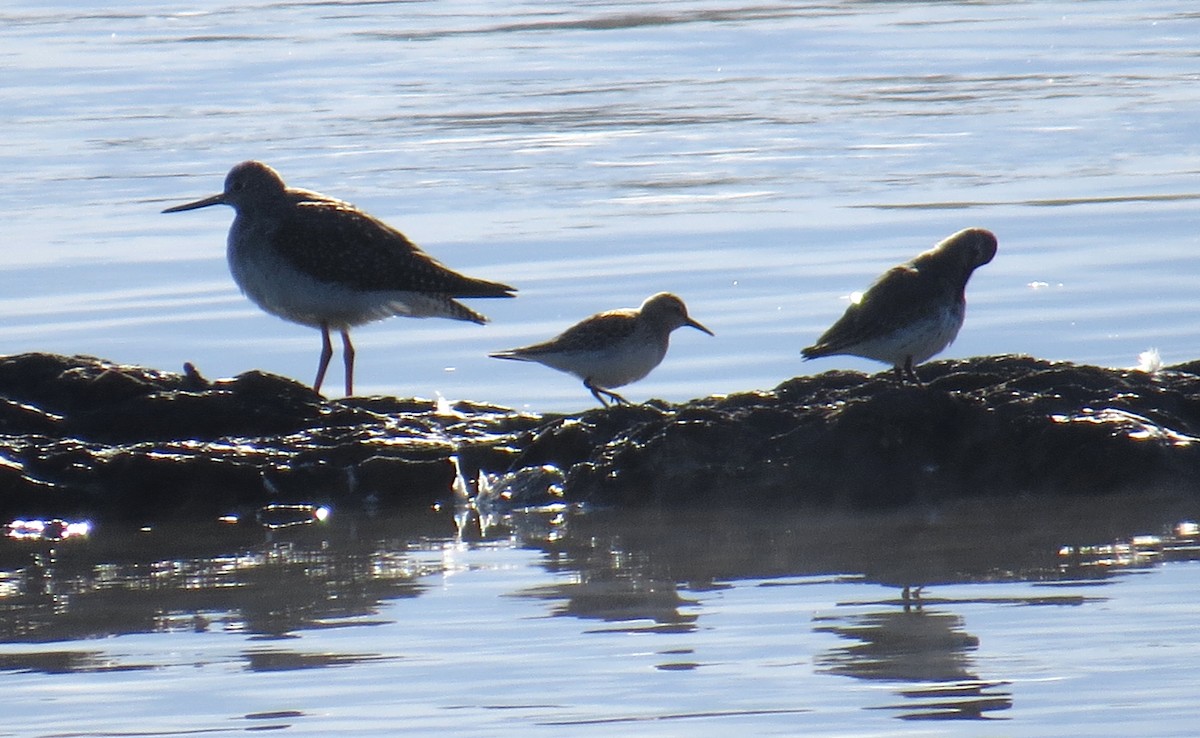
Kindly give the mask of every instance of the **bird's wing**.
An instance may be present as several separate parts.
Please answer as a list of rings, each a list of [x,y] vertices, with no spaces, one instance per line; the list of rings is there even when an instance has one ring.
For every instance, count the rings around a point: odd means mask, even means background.
[[[633,334],[637,324],[637,310],[623,309],[596,314],[570,327],[554,338],[544,342],[523,347],[502,353],[507,355],[501,358],[518,358],[535,357],[540,354],[552,352],[594,351],[609,347],[614,342]]]
[[[805,355],[811,358],[835,353],[864,341],[885,335],[895,328],[920,318],[922,313],[927,312],[931,303],[929,290],[939,288],[936,280],[930,280],[908,264],[894,267],[886,272],[864,293],[859,301],[850,305],[842,316],[817,340],[816,344],[804,350]]]
[[[424,252],[399,231],[346,203],[328,198],[309,198],[297,203],[296,215],[281,220],[273,237],[281,255],[302,271],[320,275],[323,280],[350,285],[361,290],[431,292],[453,297],[511,297],[515,288],[500,283],[468,277],[446,267]]]

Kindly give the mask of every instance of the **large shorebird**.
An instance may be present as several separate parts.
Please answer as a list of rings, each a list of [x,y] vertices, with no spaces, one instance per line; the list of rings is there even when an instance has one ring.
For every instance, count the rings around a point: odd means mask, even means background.
[[[854,355],[891,364],[897,376],[919,382],[914,367],[945,349],[956,338],[965,316],[965,287],[974,270],[992,260],[997,250],[997,239],[990,231],[979,228],[968,228],[952,235],[910,261],[888,270],[863,293],[852,296],[852,303],[841,318],[812,345],[801,350],[805,359],[834,355]]]
[[[232,206],[237,213],[228,233],[227,257],[232,276],[242,291],[264,311],[293,322],[321,329],[322,351],[313,390],[320,391],[333,350],[329,330],[337,329],[342,337],[346,395],[353,395],[354,352],[349,328],[396,315],[414,317],[441,317],[480,323],[488,322],[484,316],[457,302],[455,298],[512,297],[515,289],[505,284],[468,277],[443,266],[395,229],[346,202],[311,191],[287,187],[277,172],[259,161],[247,161],[234,166],[226,176],[223,193],[163,210],[170,213],[223,204]]]
[[[684,301],[672,293],[658,293],[645,300],[640,307],[614,310],[595,314],[572,326],[553,339],[533,345],[489,354],[496,358],[536,362],[578,377],[602,405],[607,405],[606,396],[616,403],[629,404],[626,399],[611,390],[641,379],[661,363],[667,351],[671,332],[680,327],[689,326],[712,335],[712,331],[689,317]]]

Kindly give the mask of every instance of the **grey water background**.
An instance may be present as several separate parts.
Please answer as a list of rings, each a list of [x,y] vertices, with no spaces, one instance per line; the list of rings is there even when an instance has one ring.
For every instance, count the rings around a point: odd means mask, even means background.
[[[797,352],[843,312],[848,294],[962,226],[981,225],[998,232],[1000,255],[971,281],[967,327],[945,356],[1012,353],[1130,367],[1142,351],[1157,347],[1168,363],[1197,357],[1196,321],[1198,120],[1196,13],[1186,2],[843,2],[809,4],[320,2],[218,5],[7,5],[0,18],[5,187],[0,190],[8,246],[0,257],[0,344],[6,352],[41,350],[89,354],[178,371],[186,360],[214,378],[259,368],[311,382],[319,349],[317,332],[262,314],[238,293],[223,263],[229,208],[161,216],[162,207],[219,191],[227,169],[246,158],[267,160],[291,183],[347,199],[393,224],[451,267],[520,287],[518,300],[472,302],[495,321],[489,326],[395,319],[357,330],[359,392],[488,401],[542,411],[579,409],[593,402],[574,379],[542,368],[487,360],[486,352],[546,338],[592,312],[632,304],[661,289],[678,292],[717,338],[681,331],[664,365],[627,394],[673,400],[770,387],[792,376],[835,368],[880,369],[876,363],[840,358],[802,364]]]
[[[1124,367],[1155,347],[1167,363],[1197,358],[1200,13],[1190,2],[578,2],[574,3],[342,2],[151,4],[9,3],[0,8],[0,194],[5,248],[0,249],[0,351],[81,353],[177,371],[188,360],[209,378],[262,369],[311,382],[320,343],[316,332],[262,314],[236,291],[223,260],[228,208],[161,216],[161,208],[216,192],[233,163],[255,157],[277,167],[289,183],[349,200],[396,226],[451,267],[520,287],[517,300],[471,303],[494,319],[490,326],[394,319],[357,330],[359,392],[486,401],[541,411],[577,411],[593,403],[575,380],[540,367],[490,361],[486,352],[543,339],[586,315],[672,289],[717,336],[679,331],[664,365],[624,394],[673,400],[771,387],[796,374],[879,365],[843,357],[802,364],[799,354],[878,273],[969,224],[996,231],[1001,252],[971,280],[967,324],[945,357],[1011,352]],[[296,534],[150,531],[130,541],[114,533],[44,550],[6,543],[0,587],[0,735],[217,735],[272,728],[305,735],[729,735],[1191,735],[1195,728],[1197,567],[1188,557],[1101,555],[1081,569],[1059,550],[1162,533],[1197,511],[1140,499],[1070,506],[1029,504],[1003,526],[995,508],[846,521],[773,514],[771,522],[707,518],[578,522],[539,518],[462,540],[441,523],[340,520]],[[924,607],[904,609],[899,587],[928,580]]]

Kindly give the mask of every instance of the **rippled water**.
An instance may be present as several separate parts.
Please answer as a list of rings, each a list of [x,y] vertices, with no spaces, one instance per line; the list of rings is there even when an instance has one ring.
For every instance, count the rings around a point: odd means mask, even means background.
[[[847,357],[802,364],[797,352],[842,313],[846,294],[964,225],[986,225],[1001,236],[1001,256],[974,276],[967,327],[946,356],[1009,352],[1124,366],[1152,346],[1169,362],[1195,358],[1199,336],[1193,275],[1199,269],[1195,217],[1200,146],[1194,132],[1200,16],[1187,4],[1164,2],[907,3],[847,2],[763,5],[716,2],[570,3],[315,2],[224,5],[8,6],[0,13],[0,102],[7,146],[0,154],[8,184],[0,193],[9,247],[0,258],[0,346],[7,352],[54,350],[177,369],[187,360],[212,377],[260,367],[310,382],[319,348],[316,332],[262,314],[238,293],[223,264],[228,208],[161,216],[160,208],[218,191],[229,166],[251,156],[273,163],[291,183],[346,198],[386,219],[454,268],[518,285],[519,300],[473,303],[495,320],[485,327],[440,321],[392,320],[357,330],[361,392],[477,399],[544,410],[572,410],[593,403],[574,380],[542,368],[487,360],[486,352],[547,337],[593,311],[637,303],[655,290],[676,290],[718,337],[679,332],[667,362],[628,395],[674,399],[773,386],[794,375],[837,367],[881,368]]]
[[[543,3],[333,2],[200,5],[9,3],[0,10],[0,119],[6,247],[0,255],[0,352],[84,353],[172,370],[191,360],[209,377],[262,368],[310,382],[318,353],[317,333],[262,314],[236,291],[223,260],[228,208],[162,216],[161,208],[216,192],[232,163],[259,157],[295,184],[350,200],[394,224],[451,267],[520,287],[518,300],[475,303],[491,326],[396,319],[357,330],[359,391],[481,400],[542,410],[575,410],[593,403],[576,381],[541,368],[490,361],[486,352],[544,338],[593,311],[636,303],[657,290],[676,290],[717,337],[681,330],[664,365],[626,395],[675,399],[769,387],[799,373],[879,366],[844,357],[803,364],[798,351],[841,313],[848,293],[960,227],[979,224],[998,232],[1001,254],[971,280],[967,325],[947,357],[1010,352],[1120,366],[1157,347],[1168,363],[1195,358],[1200,334],[1196,313],[1200,13],[1186,2]],[[0,735],[215,735],[276,728],[303,735],[730,735],[1190,735],[1194,729],[1197,565],[1192,554],[1115,551],[1060,556],[1060,549],[1161,532],[1196,512],[1140,500],[1128,505],[1040,506],[887,519],[761,518],[528,521],[473,542],[457,541],[448,521],[344,521],[266,534],[253,527],[96,534],[52,549],[12,540],[0,547]],[[901,586],[926,582],[921,605],[900,599]]]

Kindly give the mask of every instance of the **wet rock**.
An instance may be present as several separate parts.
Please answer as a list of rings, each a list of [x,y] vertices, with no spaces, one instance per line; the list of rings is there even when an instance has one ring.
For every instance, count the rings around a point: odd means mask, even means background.
[[[573,465],[567,483],[568,496],[602,503],[695,505],[798,504],[881,507],[984,495],[1073,495],[1163,489],[1193,494],[1200,458],[1200,376],[1178,369],[1151,374],[1009,356],[940,362],[922,367],[925,386],[898,384],[887,376],[836,372],[790,380],[772,391],[701,400],[631,425],[615,437],[599,443],[585,461]],[[545,432],[534,443],[554,444],[553,432]]]
[[[513,503],[567,502],[609,506],[729,506],[800,505],[878,508],[986,495],[1011,497],[1176,491],[1192,495],[1200,465],[1200,362],[1149,374],[1007,355],[923,365],[924,385],[899,384],[886,373],[831,372],[788,380],[772,390],[698,399],[678,406],[661,403],[591,409],[573,416],[538,416],[489,405],[377,397],[327,400],[297,382],[258,371],[211,382],[189,365],[182,374],[118,365],[95,358],[29,354],[0,358],[0,516],[79,516],[132,520],[243,515],[271,504],[423,509],[452,500],[456,461],[498,479],[531,468],[528,479],[546,479],[544,495],[524,481]]]
[[[490,428],[528,429],[539,419],[490,406],[450,407],[436,413],[433,401],[356,398],[328,401],[298,382],[261,372],[249,372],[232,379],[208,382],[191,366],[182,375],[120,365],[94,358],[28,354],[0,359],[0,517],[37,516],[79,516],[130,521],[244,515],[271,503],[328,504],[338,507],[427,508],[446,499],[453,472],[449,459],[457,447],[495,444]]]

